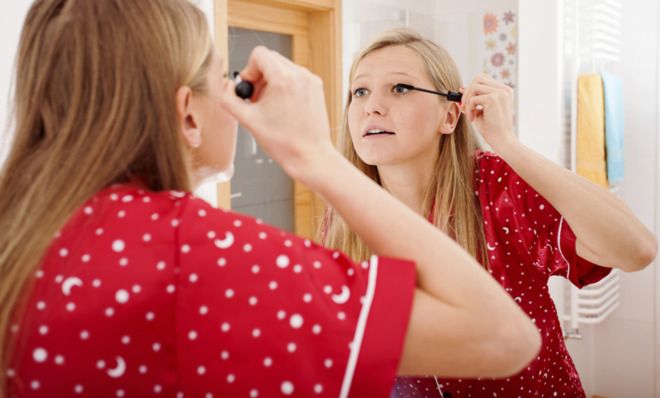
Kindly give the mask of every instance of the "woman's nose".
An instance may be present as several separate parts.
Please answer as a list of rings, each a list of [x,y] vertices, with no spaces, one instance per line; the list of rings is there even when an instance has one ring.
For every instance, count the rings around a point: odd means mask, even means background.
[[[373,93],[368,98],[365,105],[365,112],[368,116],[375,114],[383,116],[387,113],[387,107],[384,100],[381,95]]]

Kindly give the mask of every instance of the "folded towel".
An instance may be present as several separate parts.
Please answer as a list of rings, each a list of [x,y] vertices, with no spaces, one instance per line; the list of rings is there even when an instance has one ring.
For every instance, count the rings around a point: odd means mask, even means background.
[[[619,184],[623,181],[624,173],[624,111],[622,81],[619,76],[604,72],[602,75],[603,81],[604,97],[605,119],[606,155],[607,163],[607,176],[608,180],[611,185]]]
[[[603,84],[600,75],[594,74],[586,74],[578,77],[578,94],[576,153],[577,173],[600,185],[607,187],[605,148],[604,103],[603,92]]]

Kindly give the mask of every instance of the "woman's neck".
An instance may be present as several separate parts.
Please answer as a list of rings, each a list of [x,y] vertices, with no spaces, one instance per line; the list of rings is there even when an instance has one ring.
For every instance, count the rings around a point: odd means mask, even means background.
[[[403,203],[420,215],[424,216],[427,209],[424,208],[424,201],[434,168],[432,164],[420,164],[425,162],[410,162],[410,163],[382,166],[378,166],[378,170],[381,182],[384,188]]]

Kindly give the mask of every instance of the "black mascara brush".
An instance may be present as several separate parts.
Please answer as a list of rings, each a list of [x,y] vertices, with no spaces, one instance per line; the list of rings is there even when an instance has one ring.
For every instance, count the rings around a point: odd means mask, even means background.
[[[414,90],[433,94],[443,96],[447,98],[447,100],[460,103],[462,99],[462,93],[453,91],[449,91],[445,93],[437,91],[420,88],[408,84],[400,83],[394,87],[398,87],[410,90]]]

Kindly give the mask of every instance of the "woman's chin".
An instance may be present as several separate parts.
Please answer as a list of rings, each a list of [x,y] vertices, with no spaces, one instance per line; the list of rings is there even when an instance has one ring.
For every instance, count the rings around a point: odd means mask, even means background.
[[[359,156],[361,161],[370,166],[385,166],[390,165],[396,163],[397,159],[391,156],[384,156],[381,154],[377,155],[371,154],[367,156]]]

